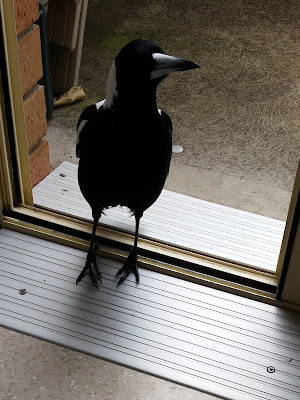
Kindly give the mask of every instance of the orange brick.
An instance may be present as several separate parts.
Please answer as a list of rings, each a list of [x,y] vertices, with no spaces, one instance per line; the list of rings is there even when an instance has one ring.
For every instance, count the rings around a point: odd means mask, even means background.
[[[49,149],[49,145],[47,139],[42,139],[39,146],[32,153],[29,158],[31,174],[31,182],[33,187],[43,179],[50,173],[50,166]]]
[[[18,40],[18,49],[21,78],[23,96],[29,89],[31,89],[38,80],[42,78],[43,74],[41,52],[40,35],[39,26],[33,24],[25,34],[20,36]]]
[[[35,22],[39,17],[39,0],[14,0],[15,13],[16,27],[17,35],[18,35]]]
[[[26,130],[28,147],[30,153],[37,145],[42,138],[47,134],[47,130],[46,107],[44,93],[44,87],[42,86],[36,85],[33,92],[30,91],[24,99],[24,109]]]

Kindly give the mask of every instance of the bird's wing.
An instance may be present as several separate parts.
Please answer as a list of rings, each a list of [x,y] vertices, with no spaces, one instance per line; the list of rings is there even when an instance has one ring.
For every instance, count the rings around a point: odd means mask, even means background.
[[[165,169],[165,178],[167,177],[171,160],[172,152],[172,136],[173,130],[172,121],[168,114],[163,111],[159,110],[163,123],[165,134],[165,144],[166,148],[164,157]]]
[[[158,111],[161,116],[165,126],[167,128],[170,135],[171,137],[172,135],[172,121],[168,114],[163,111],[159,109],[158,110]]]
[[[95,104],[89,106],[84,109],[79,118],[77,125],[76,146],[76,157],[80,159],[80,138],[84,133],[86,127],[89,122],[90,121],[94,118],[96,114],[100,109],[103,105],[105,100],[103,100]]]

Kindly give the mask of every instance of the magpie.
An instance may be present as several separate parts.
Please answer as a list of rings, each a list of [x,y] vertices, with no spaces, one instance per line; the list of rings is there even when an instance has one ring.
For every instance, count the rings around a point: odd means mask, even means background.
[[[121,275],[118,285],[124,281],[130,273],[134,273],[137,282],[139,282],[139,275],[137,263],[137,246],[140,220],[144,213],[158,198],[162,190],[169,171],[172,151],[172,123],[170,117],[164,112],[157,108],[156,99],[156,87],[169,73],[200,68],[196,63],[164,54],[163,50],[157,45],[148,41],[137,39],[127,44],[118,54],[110,70],[107,82],[107,93],[105,99],[84,109],[77,123],[77,135],[76,154],[79,159],[78,172],[78,179],[80,190],[91,208],[94,221],[89,249],[84,267],[76,281],[78,285],[88,270],[94,286],[98,288],[98,281],[101,281],[101,274],[96,259],[99,243],[96,237],[96,228],[103,211],[108,208],[120,205],[128,207],[135,217],[135,229],[134,244],[124,265],[118,270],[117,275]]]

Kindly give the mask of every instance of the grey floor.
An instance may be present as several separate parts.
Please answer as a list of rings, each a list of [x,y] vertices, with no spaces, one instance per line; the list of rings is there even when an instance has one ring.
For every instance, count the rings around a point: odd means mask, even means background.
[[[140,372],[139,372],[90,356],[38,339],[0,327],[0,348],[1,400],[38,400],[42,399],[73,400],[84,400],[92,398],[104,400],[180,400],[184,399],[197,400],[212,400],[217,398]]]

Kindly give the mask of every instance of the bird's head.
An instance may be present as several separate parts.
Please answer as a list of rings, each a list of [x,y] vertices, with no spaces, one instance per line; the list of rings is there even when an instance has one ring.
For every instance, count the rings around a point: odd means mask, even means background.
[[[120,101],[128,101],[128,97],[135,97],[137,102],[142,101],[141,97],[155,96],[155,91],[157,86],[165,77],[171,73],[199,68],[199,65],[193,62],[164,54],[163,50],[157,45],[148,41],[138,39],[131,42],[121,49],[114,62],[109,74],[106,101],[105,107],[112,108]]]

